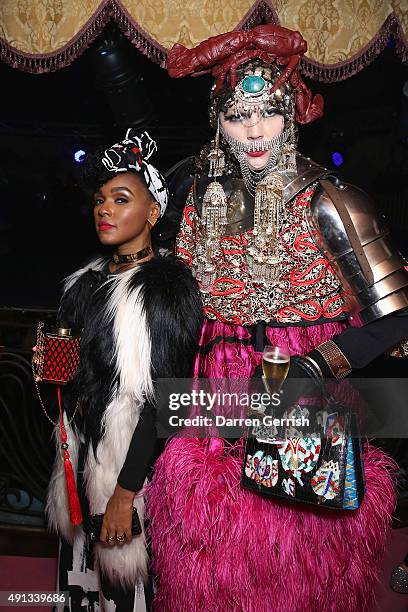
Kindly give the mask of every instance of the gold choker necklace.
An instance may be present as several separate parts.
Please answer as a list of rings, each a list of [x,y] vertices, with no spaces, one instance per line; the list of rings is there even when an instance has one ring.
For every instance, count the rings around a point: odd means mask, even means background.
[[[131,263],[136,262],[146,257],[152,253],[152,250],[150,246],[148,246],[143,249],[135,253],[127,254],[123,254],[121,255],[114,253],[112,258],[113,258],[114,263],[118,264],[127,263]]]

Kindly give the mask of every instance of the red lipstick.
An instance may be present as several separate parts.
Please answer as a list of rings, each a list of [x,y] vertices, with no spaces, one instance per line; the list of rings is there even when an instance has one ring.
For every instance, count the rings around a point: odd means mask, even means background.
[[[262,156],[267,152],[265,151],[255,151],[251,152],[247,152],[247,155],[251,157],[258,157]]]
[[[111,229],[115,227],[114,225],[105,222],[101,222],[99,223],[98,224],[98,229],[101,231],[106,231]]]

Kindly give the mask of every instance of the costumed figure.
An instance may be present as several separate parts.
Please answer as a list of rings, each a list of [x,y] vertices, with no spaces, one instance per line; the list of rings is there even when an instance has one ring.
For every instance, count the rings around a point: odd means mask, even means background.
[[[289,376],[304,376],[304,369],[316,377],[340,378],[365,365],[408,336],[407,297],[408,276],[367,196],[355,187],[341,183],[329,171],[296,152],[296,123],[305,124],[322,116],[323,101],[320,95],[312,96],[299,74],[298,63],[308,46],[299,33],[268,24],[246,32],[238,31],[216,36],[189,50],[177,44],[168,55],[168,71],[175,78],[211,71],[216,80],[211,94],[210,117],[216,138],[193,160],[178,168],[173,178],[175,199],[168,223],[180,221],[175,253],[190,266],[200,285],[205,317],[195,369],[197,377],[245,379],[258,375],[264,346],[283,344],[302,361],[290,363]],[[188,611],[268,612],[272,610],[365,611],[371,603],[395,501],[391,460],[381,450],[366,445],[364,456],[366,491],[361,508],[347,514],[269,500],[240,487],[243,440],[234,443],[221,439],[179,438],[170,441],[157,463],[149,495],[150,522],[155,571],[158,577],[157,610],[163,612]],[[245,466],[250,473],[256,466]]]
[[[69,609],[132,610],[142,612],[150,609],[152,591],[143,523],[144,504],[143,487],[157,452],[155,382],[159,377],[185,377],[191,375],[202,322],[202,305],[196,283],[186,265],[175,258],[155,259],[151,244],[151,229],[167,207],[168,193],[164,178],[149,161],[157,146],[146,132],[139,136],[129,129],[124,140],[86,160],[85,182],[92,190],[96,231],[101,244],[111,248],[112,254],[92,261],[67,279],[58,315],[59,326],[81,330],[80,366],[74,380],[65,387],[63,397],[64,417],[70,455],[76,479],[83,519],[83,526],[70,523],[62,453],[58,442],[57,456],[48,492],[47,509],[50,524],[61,536],[59,590],[69,592]],[[94,542],[83,533],[95,515],[103,515],[100,537]],[[135,507],[142,526],[142,533],[136,536],[131,530]]]

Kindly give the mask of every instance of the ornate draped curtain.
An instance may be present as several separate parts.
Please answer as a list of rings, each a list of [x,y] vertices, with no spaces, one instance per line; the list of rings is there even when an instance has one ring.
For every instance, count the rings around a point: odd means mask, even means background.
[[[176,42],[191,47],[211,36],[235,29],[246,29],[262,22],[270,22],[300,31],[308,43],[308,52],[302,63],[303,72],[322,81],[342,80],[355,73],[373,60],[386,44],[390,34],[395,37],[397,51],[404,62],[408,57],[408,0],[269,0],[127,0],[0,0],[0,57],[15,68],[36,73],[52,71],[66,66],[79,56],[101,31],[108,21],[113,20],[136,47],[154,61],[164,66],[168,49]]]

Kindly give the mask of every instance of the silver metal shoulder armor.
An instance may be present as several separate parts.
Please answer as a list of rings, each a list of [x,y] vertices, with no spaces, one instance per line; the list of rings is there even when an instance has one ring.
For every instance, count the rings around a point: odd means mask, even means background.
[[[404,266],[405,262],[389,237],[389,232],[382,218],[377,214],[370,198],[362,190],[331,177],[321,181],[312,200],[307,216],[310,231],[316,244],[333,266],[344,289],[347,310],[350,314],[350,323],[354,326],[361,326],[404,308],[408,306],[408,273]]]

